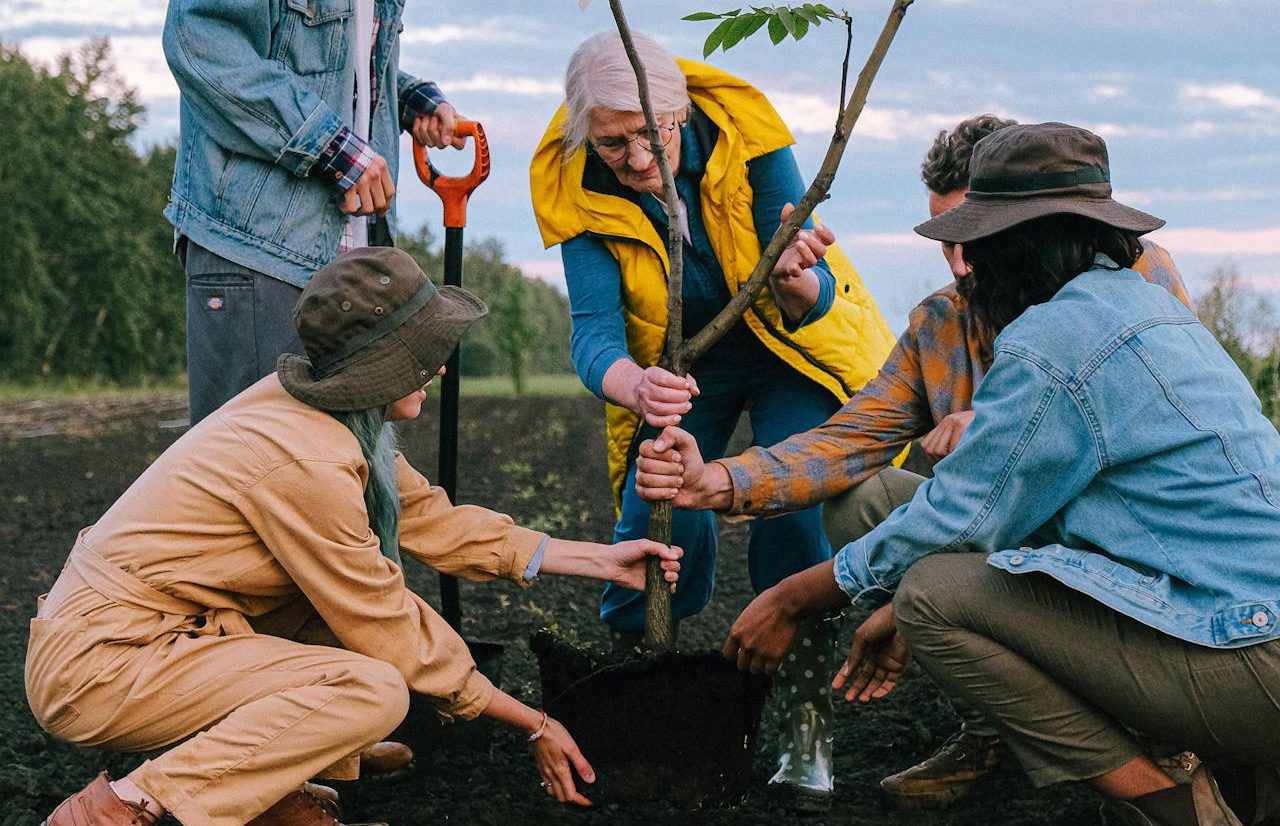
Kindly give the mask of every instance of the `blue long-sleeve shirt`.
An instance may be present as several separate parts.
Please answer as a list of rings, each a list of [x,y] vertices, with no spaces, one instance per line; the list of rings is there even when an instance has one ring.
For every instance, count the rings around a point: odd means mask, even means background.
[[[571,354],[577,373],[585,386],[602,399],[603,374],[619,359],[629,358],[623,322],[620,267],[603,240],[586,232],[561,244],[561,249],[573,320]],[[706,325],[729,301],[730,295],[721,266],[715,256],[703,223],[699,189],[706,162],[704,143],[697,133],[697,110],[682,130],[681,158],[675,186],[688,211],[689,235],[683,245],[683,327],[689,335]],[[755,229],[763,248],[780,224],[783,205],[798,202],[806,190],[791,148],[783,148],[748,161],[748,178],[753,194],[752,210]],[[791,331],[824,317],[835,298],[835,281],[824,259],[815,265],[821,291],[814,306],[799,323],[785,325]],[[629,191],[621,193],[637,204],[665,238],[667,221],[664,207],[656,197]],[[707,358],[750,342],[752,335],[741,322],[713,347]],[[601,163],[597,158],[589,158],[588,163]],[[812,229],[812,220],[803,226]]]

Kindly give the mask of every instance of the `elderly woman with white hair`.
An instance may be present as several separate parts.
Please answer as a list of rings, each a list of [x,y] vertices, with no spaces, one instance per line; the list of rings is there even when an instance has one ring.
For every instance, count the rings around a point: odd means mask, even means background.
[[[645,536],[649,506],[635,495],[635,446],[665,425],[681,423],[711,457],[722,456],[741,412],[749,411],[754,443],[767,446],[821,423],[878,370],[893,339],[871,296],[827,229],[807,222],[773,270],[769,285],[741,320],[695,366],[695,376],[679,377],[657,366],[667,328],[667,254],[661,178],[647,138],[634,73],[616,31],[594,35],[577,47],[566,71],[566,102],[555,115],[532,161],[530,190],[544,244],[561,246],[573,318],[572,357],[583,384],[607,402],[608,446],[611,480],[619,513],[615,539]],[[636,47],[647,71],[653,107],[676,183],[683,236],[683,326],[691,334],[711,320],[744,284],[769,239],[805,188],[790,147],[794,139],[766,98],[749,84],[704,64],[674,58],[648,37],[636,35]],[[823,623],[814,623],[781,678],[788,707],[781,768],[773,780],[828,799],[830,790],[830,700],[821,665],[832,656],[833,632]],[[748,561],[752,585],[758,592],[831,554],[818,506],[752,525]],[[676,511],[672,539],[687,553],[673,608],[676,620],[699,612],[709,600],[714,580],[717,529],[711,512]],[[600,614],[624,642],[636,638],[644,620],[640,593],[607,585]]]

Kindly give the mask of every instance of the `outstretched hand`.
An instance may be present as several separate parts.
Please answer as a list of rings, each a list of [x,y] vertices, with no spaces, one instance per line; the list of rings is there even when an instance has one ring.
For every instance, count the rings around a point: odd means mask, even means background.
[[[797,631],[797,620],[783,608],[776,586],[763,592],[752,601],[734,623],[722,650],[723,656],[735,663],[739,670],[758,674],[763,673],[772,674],[779,668],[782,658],[790,648]]]
[[[910,660],[910,653],[895,625],[891,603],[872,613],[859,627],[855,633],[852,646],[845,662],[838,671],[831,686],[836,692],[848,685],[845,695],[846,701],[858,700],[864,702],[882,698],[893,690]]]
[[[573,771],[587,783],[595,782],[594,771],[565,727],[553,718],[548,717],[544,734],[532,743],[533,756],[547,794],[562,802],[574,803],[583,806],[591,806],[592,802],[577,790],[573,777]]]
[[[616,543],[610,547],[611,556],[609,562],[610,569],[604,578],[620,586],[635,590],[644,590],[646,562],[649,556],[658,556],[666,580],[674,592],[680,568],[679,558],[683,555],[683,550],[675,546],[668,546],[646,539],[635,539]]]

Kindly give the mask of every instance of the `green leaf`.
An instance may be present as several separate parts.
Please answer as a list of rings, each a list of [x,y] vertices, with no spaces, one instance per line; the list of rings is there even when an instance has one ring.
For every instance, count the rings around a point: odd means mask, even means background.
[[[809,7],[795,7],[792,11],[797,16],[815,26],[821,26],[821,18],[815,10]]]
[[[794,31],[793,35],[795,40],[798,41],[804,37],[807,33],[809,28],[809,22],[802,17],[797,17],[794,21]]]
[[[794,19],[790,11],[784,7],[778,7],[776,10],[777,14],[777,18],[781,23],[787,33],[795,37],[795,24]]]
[[[779,44],[787,35],[787,30],[783,25],[777,16],[770,16],[768,19],[768,30],[771,41],[775,45]]]
[[[843,19],[844,15],[836,12],[824,4],[819,3],[815,5],[820,13],[829,19]]]
[[[695,22],[714,19],[718,19],[722,16],[716,13],[708,12],[697,12],[683,17],[682,20]]]
[[[722,41],[721,48],[726,51],[742,40],[758,31],[769,19],[767,13],[759,12],[737,17],[734,25]]]
[[[715,27],[704,43],[703,57],[706,58],[720,46],[723,39],[737,20],[733,18],[727,18]]]

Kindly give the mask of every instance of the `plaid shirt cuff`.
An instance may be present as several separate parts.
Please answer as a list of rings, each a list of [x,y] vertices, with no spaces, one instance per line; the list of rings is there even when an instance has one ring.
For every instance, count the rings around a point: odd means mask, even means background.
[[[339,131],[321,154],[312,170],[332,181],[343,192],[348,191],[373,160],[374,152],[368,143],[344,126]]]
[[[730,507],[726,513],[730,515],[737,515],[751,512],[761,504],[757,496],[753,496],[753,487],[750,469],[745,466],[741,456],[730,459],[715,460],[728,471],[732,484],[732,499]]]
[[[434,82],[424,81],[409,87],[400,97],[400,120],[401,128],[406,131],[411,130],[414,122],[418,117],[432,114],[440,104],[447,102],[445,96]]]

